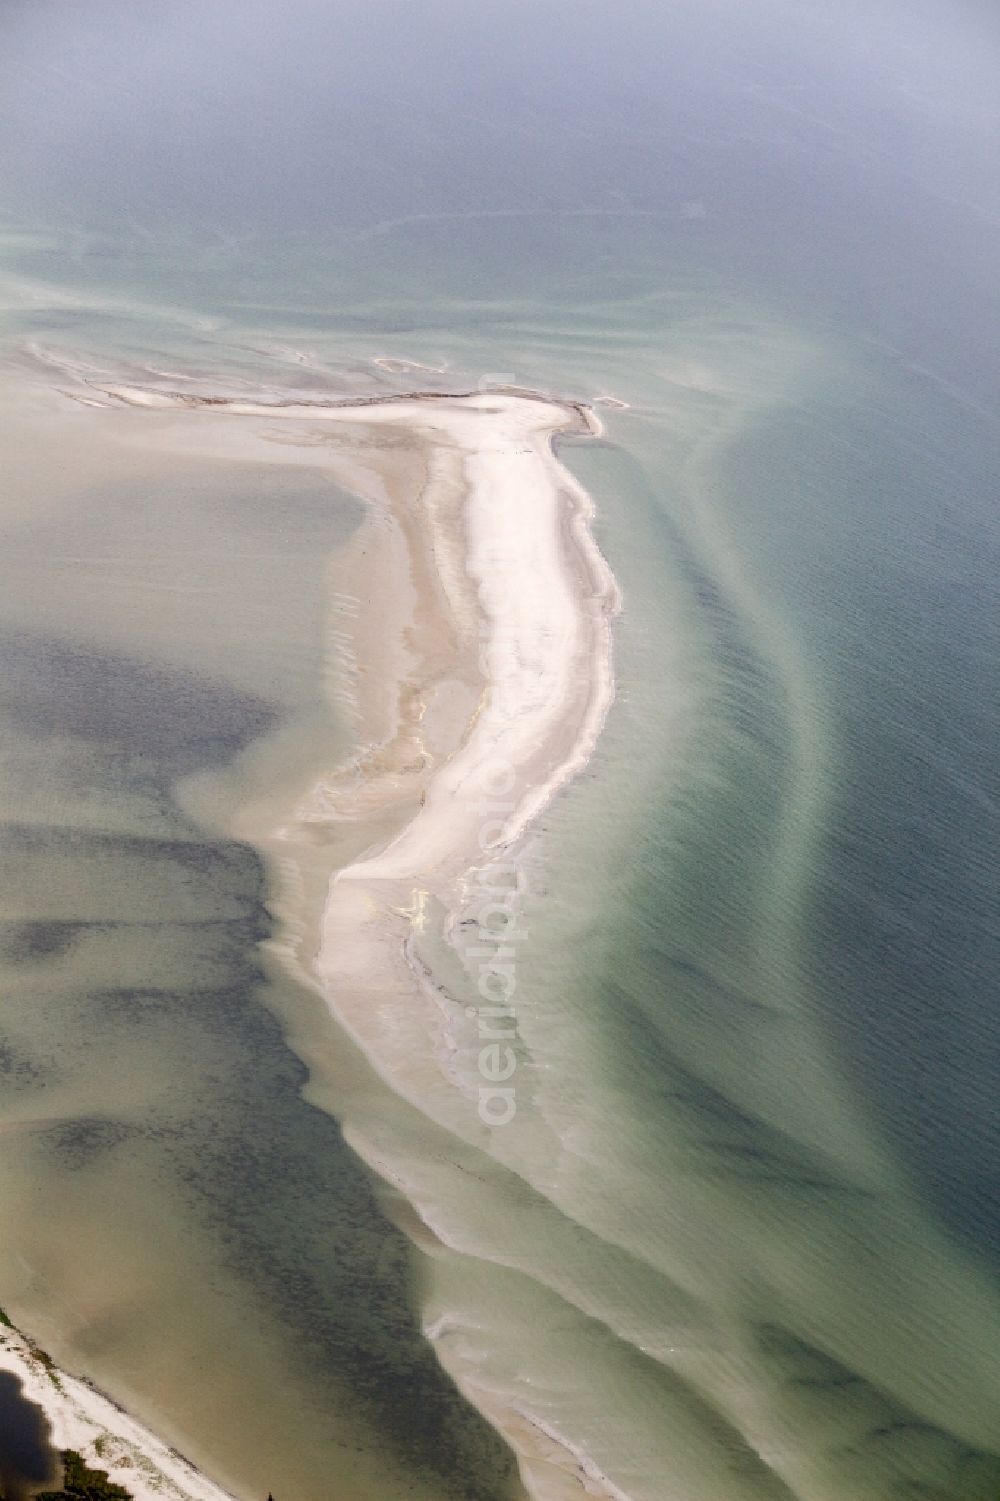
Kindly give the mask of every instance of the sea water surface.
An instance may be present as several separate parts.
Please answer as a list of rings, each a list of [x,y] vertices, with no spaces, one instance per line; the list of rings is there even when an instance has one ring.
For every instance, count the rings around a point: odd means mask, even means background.
[[[156,67],[139,24],[43,5],[8,22],[12,54],[25,63],[8,107],[26,142],[4,250],[6,467],[3,564],[4,953],[2,1302],[62,1361],[93,1376],[243,1497],[491,1497],[518,1494],[510,1454],[445,1375],[528,1413],[630,1498],[987,1501],[1000,1482],[996,704],[997,382],[989,247],[997,240],[984,87],[995,40],[982,17],[886,5],[854,30],[783,8],[539,7],[532,40],[448,5],[329,9],[300,5],[276,41],[263,10],[155,20]],[[350,1044],[268,956],[274,877],[246,838],[246,808],[277,809],[350,746],[350,713],[329,564],[352,536],[362,508],[308,463],[166,449],[137,415],[75,406],[42,356],[275,384],[372,383],[378,355],[429,363],[463,384],[515,382],[590,400],[611,393],[603,439],[560,448],[598,505],[597,536],[624,590],[616,636],[617,702],[592,765],[547,814],[524,854],[530,933],[520,963],[518,1114],[487,1155],[385,1097]],[[392,1226],[406,1221],[343,1140],[389,1159],[453,1251],[426,1257]],[[294,1047],[326,1066],[308,1083]],[[143,125],[123,144],[115,109]]]

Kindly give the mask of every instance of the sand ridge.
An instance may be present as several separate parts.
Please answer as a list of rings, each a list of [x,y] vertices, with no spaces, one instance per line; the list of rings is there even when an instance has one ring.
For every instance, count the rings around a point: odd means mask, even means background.
[[[589,761],[614,698],[611,623],[621,604],[615,580],[592,535],[593,503],[553,450],[558,434],[598,435],[602,427],[591,407],[513,388],[322,401],[183,395],[152,387],[100,386],[105,399],[158,412],[277,420],[279,443],[307,442],[319,463],[369,504],[369,521],[335,575],[338,591],[355,595],[348,654],[353,673],[358,747],[353,758],[323,775],[273,835],[272,850],[296,860],[309,840],[320,850],[311,873],[326,890],[287,948],[390,1088],[436,1122],[483,1144],[505,1124],[507,1042],[499,1043],[485,1084],[469,991],[448,989],[461,967],[462,930],[484,919],[481,880],[512,857],[559,792]],[[489,1413],[531,1473],[547,1471],[540,1495],[575,1494],[582,1481],[581,1457],[502,1406]],[[586,1489],[610,1497],[612,1488],[591,1472]],[[485,1412],[483,1392],[468,1392]]]

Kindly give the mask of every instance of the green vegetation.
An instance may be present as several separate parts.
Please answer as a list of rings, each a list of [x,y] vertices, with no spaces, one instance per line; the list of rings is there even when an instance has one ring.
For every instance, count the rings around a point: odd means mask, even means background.
[[[3,1308],[0,1308],[0,1325],[12,1329],[15,1327]]]
[[[62,1388],[57,1369],[51,1356],[31,1341],[27,1340],[28,1347],[31,1354],[43,1368],[57,1390],[62,1391]]]
[[[76,1451],[66,1450],[62,1455],[64,1470],[63,1490],[54,1492],[47,1492],[37,1497],[35,1501],[132,1501],[131,1493],[121,1486],[109,1480],[107,1471],[90,1469]]]

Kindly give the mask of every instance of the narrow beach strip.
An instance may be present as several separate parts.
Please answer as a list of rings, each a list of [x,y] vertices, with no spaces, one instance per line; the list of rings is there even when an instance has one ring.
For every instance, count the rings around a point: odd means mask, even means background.
[[[255,423],[247,438],[282,445],[309,444],[309,459],[369,504],[369,522],[335,571],[338,595],[355,601],[346,662],[354,673],[358,746],[350,761],[324,773],[269,842],[277,866],[319,840],[322,898],[291,944],[297,965],[395,1094],[461,1140],[490,1153],[519,1106],[511,974],[503,955],[521,895],[521,850],[560,791],[588,765],[613,700],[612,621],[620,606],[618,585],[592,534],[593,503],[553,449],[559,435],[596,436],[603,430],[591,407],[517,389],[327,400],[252,400],[102,384],[103,398],[156,412],[273,419],[268,432]],[[585,1471],[591,1495],[617,1496],[579,1454],[502,1401],[488,1401],[473,1372],[452,1374],[519,1453],[534,1496],[574,1493]],[[347,1114],[344,1134],[366,1160],[420,1210],[395,1154],[373,1146],[362,1124]]]
[[[0,1327],[0,1369],[19,1380],[22,1397],[42,1410],[48,1423],[48,1442],[57,1452],[76,1451],[90,1469],[105,1471],[110,1481],[125,1488],[135,1501],[235,1501],[231,1493],[209,1479],[161,1439],[88,1382],[59,1369],[48,1356],[8,1323]],[[266,1471],[266,1456],[261,1456],[262,1469]]]
[[[339,425],[397,437],[419,460],[423,476],[415,494],[397,483],[383,486],[383,502],[405,535],[406,571],[420,598],[403,627],[409,654],[399,668],[393,723],[387,727],[360,720],[361,757],[324,778],[312,794],[313,820],[348,823],[394,810],[397,826],[332,874],[321,939],[311,966],[338,1018],[353,1032],[375,1064],[410,1101],[438,1118],[441,1078],[427,1073],[428,1047],[416,1049],[406,991],[427,997],[427,975],[415,971],[407,936],[424,927],[433,902],[456,924],[474,875],[525,835],[564,785],[587,765],[613,699],[611,621],[620,604],[616,582],[592,535],[593,502],[553,452],[557,434],[598,435],[602,428],[591,407],[517,389],[315,400],[255,400],[171,392],[152,387],[102,385],[99,389],[116,404]],[[397,600],[383,596],[374,621],[356,631],[352,655],[361,668],[386,648],[372,633],[400,632]],[[389,773],[387,748],[406,740],[406,762]],[[343,457],[317,446],[316,461],[343,472]],[[440,1030],[440,1006],[422,1006],[424,1026]]]

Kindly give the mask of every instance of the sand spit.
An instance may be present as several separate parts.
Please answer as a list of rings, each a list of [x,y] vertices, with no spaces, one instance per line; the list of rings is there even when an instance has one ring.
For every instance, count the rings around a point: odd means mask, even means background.
[[[268,442],[308,445],[315,460],[370,504],[370,522],[334,583],[357,601],[345,650],[354,672],[359,749],[355,757],[319,780],[268,843],[278,863],[303,864],[302,847],[321,845],[315,918],[286,923],[285,948],[393,1091],[437,1123],[486,1149],[517,1108],[508,1042],[483,1044],[481,1016],[501,1014],[508,994],[503,943],[519,902],[517,848],[563,786],[587,765],[613,699],[611,623],[620,603],[615,581],[591,534],[592,502],[553,452],[559,434],[599,435],[602,427],[590,407],[518,389],[323,400],[250,400],[90,382],[106,401],[156,411],[276,420]],[[503,1433],[522,1461],[525,1482],[534,1496],[620,1496],[567,1444],[557,1459],[558,1439],[502,1401],[486,1403],[473,1378],[455,1377]],[[405,1193],[390,1162],[381,1163],[358,1137],[358,1151]]]
[[[351,649],[362,672],[401,628],[406,641],[388,718],[361,702],[361,756],[314,787],[304,815],[315,822],[346,823],[394,811],[393,832],[333,873],[315,969],[335,1010],[413,1102],[427,1109],[426,1076],[402,1078],[386,1053],[387,1036],[407,1031],[383,1012],[406,1004],[398,988],[427,990],[406,952],[405,937],[424,928],[432,900],[454,920],[468,893],[470,876],[520,839],[564,784],[586,766],[613,698],[610,621],[620,605],[615,581],[590,532],[591,500],[556,457],[551,443],[558,432],[599,435],[601,427],[590,407],[514,388],[474,393],[419,392],[348,399],[251,401],[120,385],[98,387],[111,401],[156,410],[196,409],[234,416],[347,424],[377,450],[401,446],[417,457],[423,474],[416,496],[383,474],[380,502],[405,539],[402,568],[417,599],[400,621],[401,577],[375,579]],[[329,449],[330,468],[371,501],[375,494],[341,454]]]
[[[56,1367],[49,1358],[9,1325],[0,1328],[0,1369],[18,1378],[24,1397],[42,1409],[50,1427],[49,1442],[57,1451],[76,1450],[90,1467],[106,1471],[112,1481],[126,1488],[137,1501],[233,1501],[232,1494],[207,1478],[179,1454],[87,1382]]]

